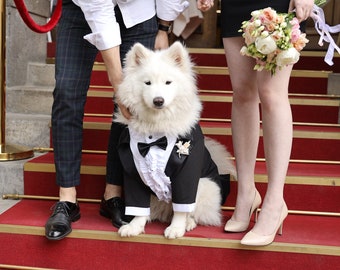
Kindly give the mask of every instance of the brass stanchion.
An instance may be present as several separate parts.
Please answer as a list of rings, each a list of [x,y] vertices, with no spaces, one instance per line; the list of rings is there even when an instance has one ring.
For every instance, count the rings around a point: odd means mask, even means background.
[[[5,90],[6,86],[5,79],[6,55],[6,11],[6,1],[4,0],[0,6],[0,13],[1,18],[0,23],[0,32],[1,36],[0,45],[1,50],[0,53],[0,62],[1,60],[0,73],[0,123],[1,127],[0,138],[0,161],[4,161],[24,159],[29,158],[33,156],[33,150],[27,148],[23,146],[15,145],[6,145],[5,136],[5,119],[6,115],[5,110],[5,104],[6,104],[5,100],[6,94]]]

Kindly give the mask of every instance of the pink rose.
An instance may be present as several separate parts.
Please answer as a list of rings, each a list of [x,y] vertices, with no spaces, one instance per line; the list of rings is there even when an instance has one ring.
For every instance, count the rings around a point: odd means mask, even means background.
[[[292,43],[296,43],[299,39],[301,34],[301,31],[298,29],[293,29],[291,33],[291,39]]]
[[[290,22],[291,26],[292,24],[292,29],[295,30],[300,28],[299,22],[297,18],[295,16]]]
[[[268,7],[268,8],[263,9],[263,11],[261,15],[260,14],[260,18],[263,24],[266,24],[271,23],[276,21],[277,14],[276,11]]]
[[[276,24],[273,22],[266,24],[266,26],[265,27],[268,32],[273,32],[275,30]]]
[[[244,33],[245,43],[248,45],[254,42],[255,41],[255,37],[252,34],[252,33],[255,29],[255,28],[254,24],[250,23],[251,24],[248,24],[244,30]]]
[[[302,34],[301,34],[298,40],[294,43],[293,44],[294,48],[298,51],[301,51],[309,41],[306,37],[306,34],[304,33]]]
[[[277,41],[282,38],[284,37],[284,33],[281,31],[277,31],[279,30],[275,31],[271,34],[271,35],[274,40]]]

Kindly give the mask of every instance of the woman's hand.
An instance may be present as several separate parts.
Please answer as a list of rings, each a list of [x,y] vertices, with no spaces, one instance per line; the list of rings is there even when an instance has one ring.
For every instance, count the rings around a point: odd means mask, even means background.
[[[118,101],[117,103],[121,112],[121,113],[125,118],[129,120],[131,117],[132,116],[128,108],[123,105]]]
[[[213,7],[214,3],[214,0],[197,0],[197,8],[203,12],[207,11],[208,10],[212,7]]]
[[[299,21],[299,22],[307,20],[311,13],[313,9],[314,4],[314,0],[291,0],[289,5],[289,9],[288,12],[295,10],[296,16]]]

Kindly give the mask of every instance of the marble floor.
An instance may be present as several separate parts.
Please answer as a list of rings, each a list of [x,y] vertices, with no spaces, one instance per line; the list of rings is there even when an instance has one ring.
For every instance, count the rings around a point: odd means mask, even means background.
[[[0,214],[1,214],[7,210],[8,209],[15,205],[15,204],[19,202],[19,200],[5,199],[0,198]]]

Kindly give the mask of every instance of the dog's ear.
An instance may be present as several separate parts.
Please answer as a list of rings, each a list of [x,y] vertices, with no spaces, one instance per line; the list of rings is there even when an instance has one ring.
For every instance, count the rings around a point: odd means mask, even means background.
[[[185,70],[191,68],[191,62],[190,57],[188,52],[182,44],[178,41],[177,41],[171,45],[167,51],[168,56],[174,61],[175,61],[176,65]]]
[[[146,59],[150,53],[150,50],[145,47],[141,44],[140,43],[136,43],[127,54],[125,62],[126,66],[128,66],[132,67],[141,65],[141,64],[145,58]]]

